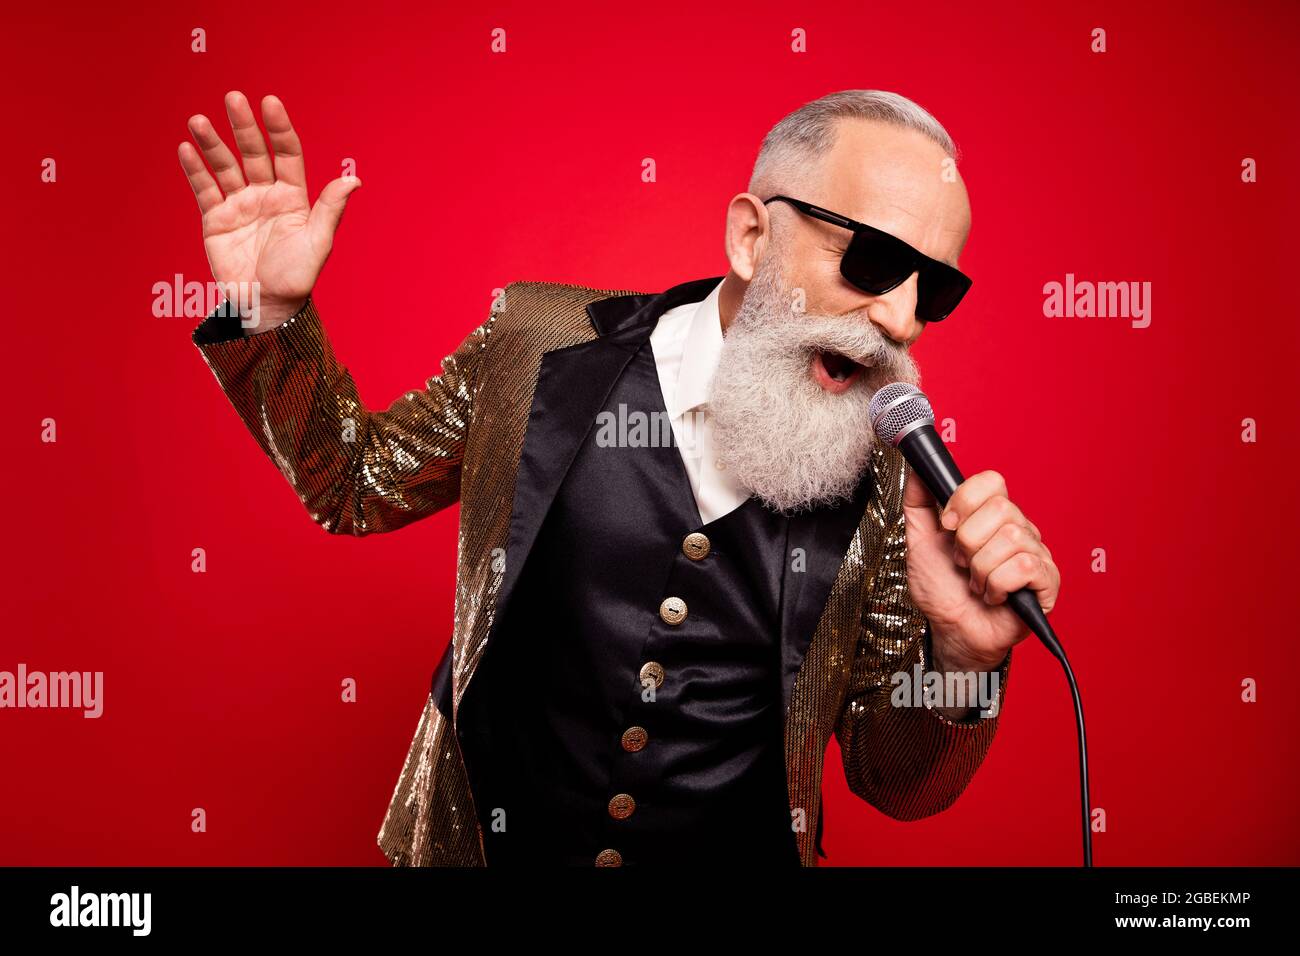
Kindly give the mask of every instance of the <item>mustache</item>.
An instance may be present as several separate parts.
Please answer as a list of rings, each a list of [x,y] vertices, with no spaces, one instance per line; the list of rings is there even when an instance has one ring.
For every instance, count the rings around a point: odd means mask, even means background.
[[[907,346],[898,344],[865,317],[817,314],[792,314],[775,321],[772,330],[788,348],[810,355],[815,351],[827,351],[839,353],[870,370],[879,371],[879,377],[889,376],[915,384],[919,375],[914,361]]]

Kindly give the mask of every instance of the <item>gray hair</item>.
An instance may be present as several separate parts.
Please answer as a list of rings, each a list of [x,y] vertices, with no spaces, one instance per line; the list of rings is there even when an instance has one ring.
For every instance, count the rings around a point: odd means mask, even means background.
[[[834,146],[838,121],[847,118],[874,120],[918,131],[937,143],[955,163],[959,155],[954,141],[935,117],[914,101],[895,93],[878,90],[847,90],[829,94],[806,104],[785,117],[772,128],[763,140],[750,180],[749,191],[764,198],[769,194],[803,187],[809,175],[814,174],[824,155]]]

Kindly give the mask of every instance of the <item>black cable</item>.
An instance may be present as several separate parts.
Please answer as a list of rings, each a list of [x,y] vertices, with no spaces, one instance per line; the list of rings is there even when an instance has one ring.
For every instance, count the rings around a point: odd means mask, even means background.
[[[1093,867],[1091,831],[1088,763],[1084,717],[1078,685],[1067,657],[1056,635],[1040,609],[1040,613],[1036,616],[1034,631],[1051,654],[1059,660],[1063,668],[1071,691],[1076,721],[1079,757],[1079,771],[1083,832],[1083,867]]]
[[[1083,820],[1083,841],[1084,867],[1093,867],[1090,810],[1088,764],[1085,725],[1081,700],[1077,683],[1069,663],[1062,650],[1060,660],[1070,686],[1075,711],[1080,767],[1079,771]]]

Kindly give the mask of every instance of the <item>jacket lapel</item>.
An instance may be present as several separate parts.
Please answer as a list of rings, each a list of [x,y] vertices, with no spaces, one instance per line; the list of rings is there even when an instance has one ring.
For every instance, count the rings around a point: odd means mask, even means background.
[[[795,681],[853,536],[862,520],[867,504],[875,487],[870,468],[866,468],[851,497],[837,504],[796,513],[790,519],[781,609],[781,682],[783,698],[783,714],[788,712]],[[795,549],[801,549],[803,571],[798,570],[794,559]]]
[[[722,277],[688,281],[659,294],[614,296],[588,304],[587,313],[598,336],[594,339],[543,354],[528,421],[517,474],[506,554],[506,568],[497,598],[492,633],[504,618],[521,573],[550,506],[617,379],[640,346],[649,336],[661,315],[672,307],[705,298]]]

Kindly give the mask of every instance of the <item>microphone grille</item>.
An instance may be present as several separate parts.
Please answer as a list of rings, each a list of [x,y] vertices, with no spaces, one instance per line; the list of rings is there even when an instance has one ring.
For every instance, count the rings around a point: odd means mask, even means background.
[[[920,425],[933,424],[934,414],[927,397],[913,384],[902,382],[894,382],[881,387],[870,400],[868,412],[875,433],[882,442],[895,446],[908,433]]]

